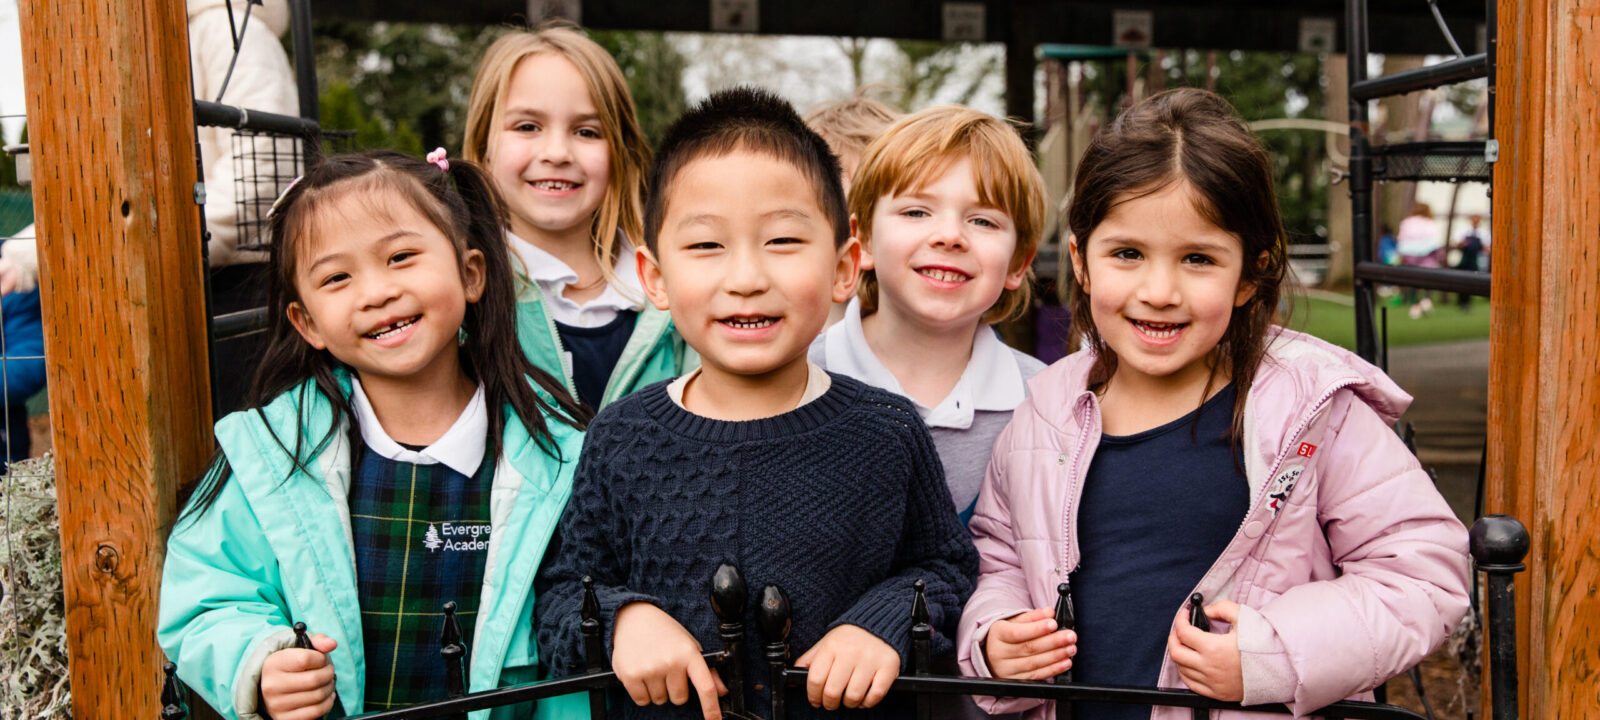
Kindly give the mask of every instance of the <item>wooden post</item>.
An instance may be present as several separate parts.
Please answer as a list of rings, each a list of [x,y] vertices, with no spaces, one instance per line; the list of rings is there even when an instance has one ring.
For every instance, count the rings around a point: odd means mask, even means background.
[[[1523,521],[1533,536],[1527,571],[1517,578],[1520,693],[1525,718],[1600,717],[1600,664],[1593,659],[1600,640],[1600,563],[1594,558],[1600,535],[1592,516],[1600,505],[1600,454],[1595,450],[1600,424],[1600,278],[1600,134],[1600,6],[1593,0],[1552,0],[1541,4],[1499,0],[1496,130],[1500,148],[1493,193],[1492,312],[1488,416],[1488,511],[1511,513]]]
[[[154,638],[166,527],[174,517],[176,487],[202,470],[211,447],[199,212],[192,195],[197,175],[185,3],[181,0],[79,0],[22,0],[20,13],[43,294],[42,303],[61,532],[62,562],[74,716],[78,720],[153,717],[158,713],[162,657]]]
[[[1042,137],[1037,127],[1034,107],[1035,95],[1034,81],[1037,64],[1035,53],[1038,45],[1037,10],[1033,0],[1021,0],[1009,3],[1005,43],[1005,64],[1006,112],[1008,117],[1019,119],[1029,124],[1026,136],[1029,147],[1033,148]]]

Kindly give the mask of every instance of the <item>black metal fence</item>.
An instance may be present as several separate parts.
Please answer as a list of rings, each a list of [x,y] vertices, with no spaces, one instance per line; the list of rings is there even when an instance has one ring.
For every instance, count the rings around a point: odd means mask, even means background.
[[[1184,689],[1116,687],[1062,682],[985,679],[933,674],[929,615],[920,580],[907,608],[912,616],[912,655],[907,671],[894,681],[890,692],[916,694],[916,720],[929,720],[934,695],[974,695],[1052,700],[1061,703],[1080,701],[1193,708],[1197,718],[1207,717],[1213,709],[1288,714],[1289,708],[1281,704],[1247,706],[1214,700]],[[585,674],[466,694],[462,660],[467,652],[448,606],[441,642],[441,660],[446,666],[448,699],[410,707],[355,716],[365,720],[415,720],[462,717],[467,712],[584,692],[588,692],[591,720],[607,718],[607,690],[622,686],[615,673],[607,670],[599,603],[587,580],[582,610],[587,670]],[[1470,533],[1471,552],[1478,572],[1485,574],[1488,589],[1485,621],[1491,678],[1492,720],[1517,719],[1515,609],[1512,582],[1529,548],[1529,535],[1519,520],[1495,514],[1476,521]],[[746,707],[743,672],[745,653],[755,650],[744,646],[748,590],[737,569],[724,563],[711,578],[710,603],[719,620],[720,649],[703,655],[709,666],[723,672],[728,694],[721,699],[723,712],[760,716],[759,709]],[[808,669],[790,666],[789,632],[792,612],[786,593],[777,585],[766,585],[758,595],[755,619],[766,644],[759,650],[766,661],[770,698],[765,720],[786,720],[786,693],[777,689],[805,687]],[[1421,720],[1421,714],[1382,703],[1342,701],[1312,713],[1321,717],[1378,720]],[[182,720],[187,714],[175,665],[167,664],[161,720]]]

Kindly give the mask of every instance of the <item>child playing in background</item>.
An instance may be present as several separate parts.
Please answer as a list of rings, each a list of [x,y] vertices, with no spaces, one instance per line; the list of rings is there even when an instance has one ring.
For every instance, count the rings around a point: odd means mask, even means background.
[[[1075,680],[1091,684],[1176,687],[1243,704],[1287,703],[1297,716],[1368,691],[1416,663],[1444,640],[1467,610],[1467,533],[1390,426],[1411,400],[1381,371],[1340,348],[1272,324],[1285,274],[1286,241],[1274,198],[1270,158],[1227,103],[1212,93],[1185,88],[1157,95],[1133,107],[1093,140],[1079,166],[1070,213],[1076,324],[1087,332],[1089,348],[1050,366],[1031,381],[1031,394],[997,442],[971,527],[981,555],[979,584],[961,620],[958,653],[967,675],[1045,679],[1072,667]],[[1187,718],[1187,709],[1077,704],[1078,718]],[[1054,708],[1037,700],[982,698],[985,710],[1048,717]],[[1071,578],[1077,632],[1054,627],[1056,585]],[[1185,617],[1191,592],[1203,594],[1216,634],[1198,630]]]
[[[1018,315],[1028,306],[1031,261],[1040,240],[1045,211],[1043,181],[1019,135],[1008,124],[978,111],[957,107],[938,107],[918,112],[895,123],[867,150],[848,199],[853,231],[863,244],[865,274],[844,319],[812,344],[811,359],[822,367],[910,398],[933,435],[954,503],[964,522],[970,517],[994,441],[1026,395],[1025,381],[1045,367],[1038,360],[1004,345],[990,325]]]
[[[899,112],[881,102],[867,97],[865,87],[849,99],[826,104],[815,109],[805,117],[805,124],[824,139],[837,158],[841,169],[841,178],[844,194],[849,195],[853,177],[867,148],[881,132],[901,116]],[[844,318],[846,304],[837,302],[832,307],[825,327],[831,327]]]
[[[848,298],[856,280],[860,247],[849,235],[837,164],[823,141],[807,128],[786,102],[764,91],[741,89],[717,93],[679,119],[667,133],[652,171],[640,272],[652,303],[667,311],[704,361],[699,370],[672,382],[656,384],[605,408],[592,425],[571,500],[537,585],[539,644],[555,675],[582,672],[581,577],[592,576],[612,639],[611,662],[633,703],[612,704],[613,718],[718,717],[721,682],[700,655],[716,636],[717,621],[706,601],[713,569],[726,560],[741,568],[752,598],[766,583],[780,584],[792,600],[795,664],[811,668],[804,696],[814,708],[871,708],[879,703],[910,653],[912,582],[926,580],[936,652],[950,650],[950,632],[977,566],[971,542],[951,507],[931,439],[906,400],[842,376],[831,376],[807,362],[806,349],[821,327],[830,303]],[[746,703],[770,702],[764,662],[753,651],[745,655]],[[801,705],[795,688],[791,717],[821,717],[823,713]],[[760,642],[750,621],[749,648]]]
[[[472,88],[464,143],[467,160],[485,165],[509,207],[509,246],[526,273],[519,295],[519,340],[533,364],[561,379],[582,404],[597,409],[649,383],[676,376],[694,365],[666,313],[647,306],[637,278],[635,252],[641,229],[643,174],[651,154],[638,126],[628,85],[616,63],[604,49],[572,28],[553,25],[535,32],[516,32],[501,38],[486,51]]]
[[[269,336],[249,407],[217,422],[218,455],[168,539],[157,636],[185,682],[225,717],[314,720],[340,705],[347,715],[442,699],[446,688],[439,642],[443,603],[454,600],[466,638],[469,687],[475,691],[536,679],[538,658],[532,639],[532,577],[572,485],[584,415],[556,381],[532,366],[516,347],[513,273],[503,242],[504,210],[484,174],[470,164],[445,161],[442,149],[427,162],[391,152],[329,158],[292,186],[271,213]],[[297,648],[291,625],[298,621],[310,627],[312,649]]]

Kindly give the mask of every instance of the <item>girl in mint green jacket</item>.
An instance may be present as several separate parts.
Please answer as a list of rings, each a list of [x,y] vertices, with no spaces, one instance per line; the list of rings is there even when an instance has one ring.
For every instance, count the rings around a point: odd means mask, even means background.
[[[254,382],[252,406],[217,423],[218,454],[172,530],[164,569],[158,638],[183,680],[225,717],[302,720],[400,707],[445,697],[445,668],[439,654],[444,602],[452,602],[466,641],[468,690],[476,691],[537,679],[540,666],[531,634],[534,574],[569,493],[587,416],[557,380],[530,363],[517,348],[514,277],[502,236],[505,211],[485,174],[466,162],[451,166],[441,149],[421,160],[390,152],[330,158],[292,186],[271,212],[270,343]],[[539,704],[540,718],[583,715],[583,700],[569,697]],[[306,623],[311,648],[296,647],[295,622]],[[495,716],[530,716],[534,709],[502,708]]]

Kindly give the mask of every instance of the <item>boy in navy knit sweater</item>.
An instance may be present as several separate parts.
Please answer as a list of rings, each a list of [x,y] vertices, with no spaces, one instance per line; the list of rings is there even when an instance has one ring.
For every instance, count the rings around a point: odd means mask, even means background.
[[[715,94],[679,119],[664,137],[651,172],[639,272],[645,291],[703,358],[698,372],[642,390],[607,407],[590,425],[573,492],[536,584],[539,653],[556,676],[582,672],[581,577],[593,576],[610,636],[611,662],[633,703],[612,702],[614,718],[718,718],[722,681],[700,656],[715,641],[717,621],[708,604],[710,576],[724,560],[740,567],[750,590],[747,649],[762,646],[753,616],[758,589],[772,582],[785,588],[794,610],[791,646],[809,672],[807,688],[791,690],[790,716],[803,717],[843,708],[862,717],[897,715],[901,702],[879,704],[909,655],[913,581],[926,581],[936,653],[950,652],[955,623],[976,575],[976,554],[952,504],[930,435],[907,400],[813,366],[805,356],[833,304],[852,296],[861,258],[860,244],[850,235],[836,159],[786,102],[762,90],[738,89]],[[761,708],[770,698],[758,652],[747,652],[744,670],[746,702]]]

